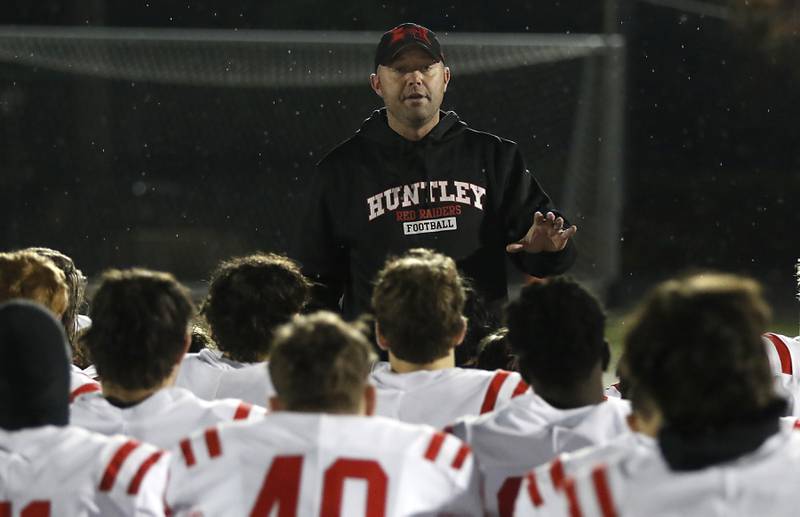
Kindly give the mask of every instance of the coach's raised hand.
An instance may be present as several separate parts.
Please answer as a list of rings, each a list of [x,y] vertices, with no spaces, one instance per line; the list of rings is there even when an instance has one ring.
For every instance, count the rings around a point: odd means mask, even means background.
[[[569,240],[577,231],[577,227],[573,225],[565,229],[564,226],[564,218],[556,216],[553,212],[549,212],[545,215],[538,211],[535,212],[532,225],[524,237],[518,241],[507,245],[505,250],[510,253],[516,253],[522,251],[530,253],[549,252],[555,252],[563,250],[566,246]]]

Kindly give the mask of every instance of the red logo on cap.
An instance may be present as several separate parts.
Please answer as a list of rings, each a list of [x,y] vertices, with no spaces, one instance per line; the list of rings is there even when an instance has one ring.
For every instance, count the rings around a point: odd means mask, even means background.
[[[410,36],[414,38],[425,42],[426,44],[431,45],[428,28],[420,27],[398,27],[391,30],[391,36],[390,45],[403,40],[406,36]]]

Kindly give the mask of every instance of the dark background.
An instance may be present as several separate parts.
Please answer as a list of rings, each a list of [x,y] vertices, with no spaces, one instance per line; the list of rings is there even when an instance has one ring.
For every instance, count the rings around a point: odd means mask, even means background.
[[[797,65],[791,39],[780,38],[787,12],[762,6],[755,13],[741,8],[737,2],[708,1],[709,13],[728,13],[728,18],[687,12],[649,2],[621,1],[614,26],[627,40],[626,178],[621,274],[608,296],[611,304],[629,305],[650,283],[690,267],[712,268],[745,273],[765,281],[771,301],[782,311],[792,311],[794,293],[793,266],[799,254],[789,231],[799,220],[791,199],[800,186],[797,119],[799,114]],[[204,149],[172,149],[164,159],[176,161],[174,177],[158,180],[159,191],[167,194],[141,212],[142,189],[152,188],[145,171],[139,184],[134,177],[122,182],[110,173],[79,177],[65,172],[74,167],[113,171],[119,143],[109,136],[115,126],[141,123],[142,117],[121,106],[104,127],[85,127],[53,141],[20,141],[19,135],[36,134],[37,123],[81,128],[81,100],[94,94],[78,82],[67,86],[76,102],[65,106],[63,94],[43,95],[37,105],[26,109],[25,130],[0,127],[0,218],[0,249],[42,244],[63,249],[90,275],[108,266],[166,264],[187,281],[205,276],[205,263],[222,258],[220,250],[250,250],[265,228],[253,223],[259,214],[250,214],[248,221],[230,220],[230,232],[212,242],[204,238],[203,226],[229,217],[222,202],[253,203],[245,178],[222,181],[207,176],[213,173],[181,170],[180,153]],[[434,2],[278,2],[248,1],[212,2],[75,2],[71,1],[5,2],[0,24],[271,29],[384,30],[411,19],[440,32],[598,33],[604,31],[604,2],[582,0]],[[152,259],[117,235],[166,221],[196,243],[198,261],[181,257]],[[69,212],[72,203],[97,205],[92,219],[62,224],[47,215],[54,204]],[[14,89],[8,86],[25,71],[17,70],[0,75],[0,119],[14,102]],[[94,142],[98,152],[62,153],[66,158],[55,164],[42,149],[69,148],[76,140]],[[193,132],[191,117],[184,121],[161,120],[175,135]],[[203,194],[191,184],[202,181],[214,183],[213,195]],[[143,92],[138,108],[159,117]],[[207,171],[226,168],[209,155]],[[250,156],[269,170],[269,156]],[[264,135],[271,145],[280,146],[280,135]],[[91,190],[104,193],[102,197],[74,196]],[[311,145],[309,152],[318,157],[325,150]],[[135,210],[138,215],[125,225],[125,214]],[[163,242],[164,254],[170,254],[170,242]],[[137,150],[145,158],[150,151],[146,147]],[[159,93],[169,99],[169,87]],[[154,231],[153,240],[165,238]],[[254,109],[253,117],[266,115]]]

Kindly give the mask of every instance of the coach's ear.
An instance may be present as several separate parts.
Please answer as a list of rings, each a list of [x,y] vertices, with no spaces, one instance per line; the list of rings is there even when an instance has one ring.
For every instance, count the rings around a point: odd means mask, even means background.
[[[370,76],[370,85],[373,90],[379,97],[383,98],[382,87],[380,80],[380,78],[377,73],[372,73]]]
[[[268,406],[271,412],[283,411],[285,408],[280,398],[276,396],[273,396],[268,398]]]
[[[373,416],[375,412],[376,406],[376,388],[371,384],[366,384],[364,391],[364,414],[367,416]]]

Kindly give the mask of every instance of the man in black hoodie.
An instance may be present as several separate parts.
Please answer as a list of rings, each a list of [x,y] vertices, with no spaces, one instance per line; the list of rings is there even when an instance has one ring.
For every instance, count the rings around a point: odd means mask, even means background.
[[[317,304],[333,309],[340,305],[345,316],[352,319],[369,308],[372,279],[389,255],[399,255],[411,248],[431,248],[453,257],[488,305],[498,311],[507,296],[505,261],[506,251],[521,270],[538,277],[562,273],[575,261],[575,249],[570,239],[577,229],[550,208],[549,198],[527,169],[516,143],[471,129],[453,112],[439,111],[451,75],[434,32],[407,22],[384,34],[377,48],[374,74],[369,78],[373,90],[384,100],[385,108],[374,112],[355,135],[331,151],[319,164],[312,185],[311,202],[294,253],[308,275],[321,285],[315,297]]]

